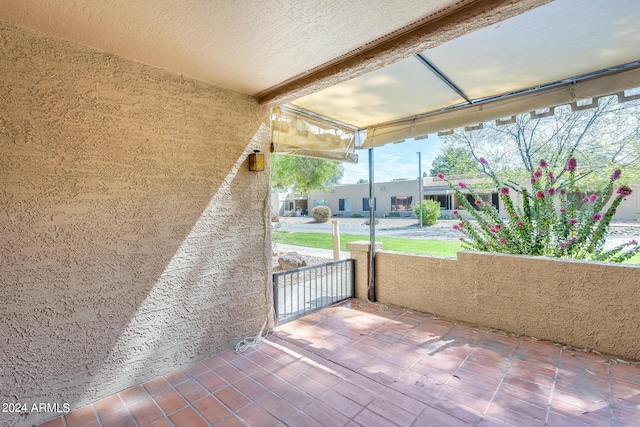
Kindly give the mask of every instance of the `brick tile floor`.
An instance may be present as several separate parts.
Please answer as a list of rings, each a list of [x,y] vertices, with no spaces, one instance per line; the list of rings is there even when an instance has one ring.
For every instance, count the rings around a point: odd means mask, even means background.
[[[240,354],[228,351],[114,395],[43,424],[47,427],[96,426],[149,426],[160,427],[237,426],[274,427],[278,426],[325,427],[426,426],[450,427],[488,426],[640,426],[640,367],[613,357],[571,349],[549,342],[509,336],[489,329],[462,324],[398,308],[352,300],[278,327],[275,333],[257,347]]]

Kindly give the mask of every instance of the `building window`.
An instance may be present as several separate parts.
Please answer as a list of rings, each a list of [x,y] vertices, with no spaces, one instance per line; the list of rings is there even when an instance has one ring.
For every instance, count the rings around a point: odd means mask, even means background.
[[[412,204],[413,196],[391,196],[391,211],[404,211],[411,210],[413,206]]]
[[[478,198],[484,203],[491,203],[499,212],[499,197],[498,193],[492,193],[488,194],[478,194]],[[480,210],[480,207],[475,204],[476,199],[470,194],[467,194],[466,197],[469,202],[476,210]]]
[[[370,209],[369,198],[363,198],[362,201],[363,210],[364,212],[368,212]],[[378,199],[374,198],[374,211],[378,210],[377,209],[377,200]]]
[[[339,199],[339,211],[351,212],[351,199]]]
[[[451,195],[428,195],[423,197],[426,200],[432,200],[438,202],[440,205],[440,209],[443,209],[448,210],[452,209]]]
[[[328,200],[324,199],[319,199],[321,200],[314,200],[314,207],[319,206],[328,206]]]

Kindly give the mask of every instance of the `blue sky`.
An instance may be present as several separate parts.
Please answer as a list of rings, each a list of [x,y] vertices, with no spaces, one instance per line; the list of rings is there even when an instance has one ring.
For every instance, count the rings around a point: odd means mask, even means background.
[[[374,182],[384,182],[400,178],[416,179],[418,175],[418,151],[422,152],[422,171],[428,173],[434,158],[439,154],[440,142],[436,134],[431,134],[428,138],[417,140],[410,139],[398,144],[389,144],[374,149]],[[368,150],[358,150],[359,162],[356,164],[344,163],[345,172],[341,184],[354,184],[360,179],[368,179],[369,175],[368,158]]]

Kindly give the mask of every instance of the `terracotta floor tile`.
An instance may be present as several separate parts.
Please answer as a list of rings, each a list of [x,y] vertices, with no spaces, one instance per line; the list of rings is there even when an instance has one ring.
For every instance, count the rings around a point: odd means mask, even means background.
[[[178,427],[208,427],[208,423],[203,420],[191,407],[186,407],[168,416],[174,424]]]
[[[529,402],[524,401],[507,394],[503,391],[499,391],[494,398],[492,402],[492,406],[495,405],[517,412],[534,419],[543,420],[546,416],[547,410],[546,405],[542,406],[537,406]]]
[[[322,424],[321,424],[309,415],[302,411],[298,411],[286,419],[284,422],[287,426],[292,427],[322,427]]]
[[[353,300],[280,327],[258,346],[240,354],[230,350],[106,398],[66,415],[68,426],[124,427],[133,426],[175,427],[200,425],[289,427],[293,426],[358,427],[393,426],[429,427],[582,426],[640,426],[640,367],[616,361],[616,357],[571,350],[546,341],[511,337],[501,333],[398,308]],[[47,427],[63,427],[62,417],[50,422]]]
[[[207,372],[199,376],[195,377],[195,381],[198,383],[210,392],[214,392],[224,387],[228,386],[227,382],[216,374],[212,372]]]
[[[451,400],[438,396],[429,403],[429,407],[434,408],[449,415],[472,425],[476,425],[481,421],[483,417],[482,413],[474,410]],[[431,409],[425,409],[423,413],[431,411]]]
[[[146,426],[156,421],[161,418],[164,418],[164,414],[159,408],[153,399],[149,398],[150,399],[145,399],[129,407],[129,410],[137,422],[141,426]]]
[[[341,395],[335,391],[330,389],[319,398],[323,403],[345,415],[349,418],[352,418],[363,409],[363,406],[355,402],[345,398]]]
[[[136,427],[136,423],[130,413],[125,409],[118,411],[114,412],[104,417],[101,417],[101,422],[103,427]]]
[[[455,416],[449,414],[439,409],[431,407],[428,407],[420,416],[419,418],[423,419],[437,426],[456,427],[469,427],[472,425],[457,417],[463,417],[462,414]]]
[[[186,401],[173,389],[169,389],[155,395],[154,398],[159,407],[167,414],[170,414],[188,405]]]
[[[372,411],[373,410],[365,409],[355,417],[354,416],[354,421],[363,426],[370,427],[393,427],[397,426],[397,424]]]
[[[404,427],[408,427],[412,425],[414,420],[417,418],[417,415],[407,411],[397,406],[385,399],[380,395],[373,400],[367,407],[367,409],[373,412],[398,426]]]
[[[66,422],[68,427],[80,427],[85,425],[96,420],[96,416],[92,405],[88,405],[70,412],[64,416]]]
[[[240,418],[246,422],[249,426],[254,427],[275,427],[279,423],[278,419],[277,419],[272,416],[266,411],[255,403],[251,403],[240,410],[235,414]]]
[[[297,412],[297,408],[292,405],[287,401],[283,398],[272,393],[269,393],[257,400],[256,403],[266,410],[274,416],[282,420],[288,417]]]
[[[101,418],[111,413],[124,409],[124,405],[118,395],[112,395],[97,402],[93,405],[96,411]]]
[[[143,384],[143,386],[149,394],[153,395],[165,390],[171,387],[171,384],[163,377],[159,377],[154,379]]]
[[[227,408],[215,398],[211,396],[208,396],[193,403],[193,407],[207,420],[211,423],[214,424],[218,423],[221,420],[226,417],[231,413],[228,408]]]
[[[188,380],[190,377],[187,373],[182,370],[178,370],[164,376],[167,381],[172,385],[174,386]]]
[[[231,386],[227,386],[215,392],[214,396],[233,411],[236,411],[250,403],[250,401],[244,396],[234,388]]]
[[[327,427],[342,426],[348,423],[349,419],[344,415],[321,402],[317,400],[309,404],[303,411],[321,424]]]
[[[182,396],[185,400],[189,402],[193,402],[209,394],[209,392],[200,385],[197,381],[191,379],[187,381],[176,386],[175,388]]]
[[[193,377],[200,375],[205,372],[206,372],[210,369],[209,368],[201,362],[197,362],[184,367],[184,371]]]
[[[256,400],[270,392],[268,390],[253,379],[249,377],[245,377],[233,383],[233,386],[250,399]]]

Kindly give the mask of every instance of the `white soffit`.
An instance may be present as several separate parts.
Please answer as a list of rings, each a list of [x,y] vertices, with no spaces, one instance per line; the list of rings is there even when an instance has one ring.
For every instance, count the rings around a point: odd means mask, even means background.
[[[634,62],[640,61],[640,0],[557,0],[517,16],[442,44],[421,54],[474,103],[490,98],[538,87]],[[414,117],[438,113],[442,116],[444,110],[465,105],[450,86],[444,84],[420,64],[417,58],[413,57],[294,101],[292,105],[360,128],[368,126],[369,136],[387,134],[379,143],[398,141],[395,137],[408,134],[398,130],[403,126],[415,127]],[[501,101],[500,118],[509,116],[508,100]],[[385,76],[386,80],[379,79],[375,88],[370,84],[377,76]],[[464,111],[456,111],[457,123]],[[408,132],[418,136],[424,129]],[[621,84],[606,84],[619,90]],[[478,103],[475,109],[481,112],[482,104]],[[384,122],[401,121],[390,126]]]
[[[472,0],[295,0],[186,0],[0,0],[0,20],[151,65],[173,72],[252,95],[270,88],[348,53],[417,21],[448,13],[467,4]]]
[[[413,58],[408,58],[351,80],[335,85],[324,90],[298,99],[291,105],[328,117],[336,117],[343,122],[361,128],[374,124],[390,121],[413,115],[418,111],[441,109],[453,104],[458,104],[465,101],[423,65]]]

